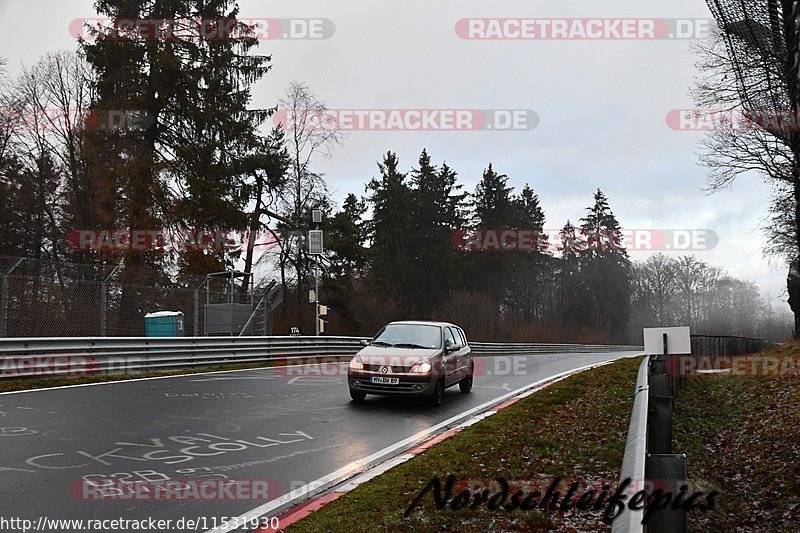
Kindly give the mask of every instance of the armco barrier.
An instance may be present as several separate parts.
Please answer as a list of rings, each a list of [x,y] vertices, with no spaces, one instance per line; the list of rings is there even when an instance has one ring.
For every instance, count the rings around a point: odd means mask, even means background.
[[[620,477],[620,482],[626,479],[637,480],[645,480],[647,440],[647,429],[649,392],[648,387],[649,357],[645,357],[640,365],[635,387],[633,405]],[[643,510],[630,510],[626,509],[612,522],[612,533],[641,533],[645,530],[641,523],[643,515]]]
[[[106,375],[180,369],[263,362],[288,357],[331,357],[352,355],[362,348],[362,337],[336,337],[332,336],[312,337],[290,336],[286,337],[224,337],[124,338],[117,337],[99,338],[14,338],[0,339],[0,379],[69,376],[88,374]],[[590,345],[567,344],[478,343],[469,343],[475,355],[525,355],[529,354],[605,352],[639,350],[641,346]]]
[[[657,480],[666,485],[666,489],[676,494],[679,486],[687,479],[687,459],[685,455],[672,453],[672,416],[675,402],[678,398],[681,386],[686,378],[675,371],[679,367],[674,359],[681,355],[653,355],[645,357],[641,364],[636,380],[633,405],[621,470],[620,480]],[[612,522],[612,533],[684,533],[687,527],[686,512],[670,510],[661,510],[652,514],[645,526],[641,521],[644,513],[627,509]],[[751,354],[777,344],[763,339],[724,336],[692,335],[690,339],[692,355],[736,355]]]

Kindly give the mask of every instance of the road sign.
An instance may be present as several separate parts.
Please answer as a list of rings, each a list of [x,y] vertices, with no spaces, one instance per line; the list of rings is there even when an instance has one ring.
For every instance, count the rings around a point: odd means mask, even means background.
[[[644,342],[645,354],[650,355],[661,355],[665,354],[664,335],[667,335],[667,351],[666,355],[677,354],[691,354],[690,327],[669,327],[667,328],[644,328],[643,332],[644,336]]]
[[[309,248],[309,254],[320,255],[323,253],[323,230],[309,230],[308,234]]]

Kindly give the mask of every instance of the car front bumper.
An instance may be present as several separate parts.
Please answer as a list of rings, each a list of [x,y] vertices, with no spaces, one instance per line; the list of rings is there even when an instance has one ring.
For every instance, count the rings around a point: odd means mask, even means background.
[[[351,389],[369,394],[384,395],[405,395],[409,396],[420,395],[432,395],[437,381],[433,374],[412,374],[408,373],[388,374],[384,374],[379,372],[348,370],[348,384]],[[372,377],[383,377],[398,378],[399,382],[396,384],[378,384],[370,382]]]

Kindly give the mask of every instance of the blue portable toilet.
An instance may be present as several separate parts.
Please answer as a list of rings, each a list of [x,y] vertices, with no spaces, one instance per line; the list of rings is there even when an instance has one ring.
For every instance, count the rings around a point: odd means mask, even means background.
[[[145,328],[147,337],[175,337],[184,336],[184,316],[182,312],[166,311],[158,311],[160,312],[149,313],[145,315]]]

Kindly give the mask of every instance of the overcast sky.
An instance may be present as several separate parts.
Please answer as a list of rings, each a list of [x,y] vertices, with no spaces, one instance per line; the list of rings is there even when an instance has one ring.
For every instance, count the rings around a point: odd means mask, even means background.
[[[756,177],[742,178],[732,189],[709,196],[703,191],[707,171],[696,163],[700,133],[670,130],[665,119],[669,110],[693,107],[688,92],[695,74],[689,40],[465,40],[456,33],[455,23],[463,18],[628,18],[711,19],[704,1],[674,0],[667,2],[623,0],[572,3],[537,0],[408,0],[393,3],[362,0],[283,2],[240,0],[242,18],[324,18],[333,21],[336,33],[326,40],[262,40],[258,52],[273,55],[273,69],[254,89],[253,107],[272,107],[292,80],[305,82],[331,109],[526,109],[535,111],[541,120],[533,130],[505,132],[491,131],[355,131],[331,158],[315,162],[339,200],[350,191],[363,196],[365,183],[376,174],[376,162],[388,149],[397,152],[404,170],[415,166],[420,151],[426,147],[436,163],[447,161],[471,192],[489,161],[518,190],[528,181],[543,202],[549,228],[560,228],[568,218],[575,222],[583,215],[596,187],[603,189],[624,229],[711,229],[719,235],[719,245],[712,250],[693,252],[698,258],[724,268],[735,276],[752,280],[776,303],[784,298],[785,270],[782,264],[771,264],[761,255],[765,237],[759,229],[769,201],[769,187]],[[11,75],[46,52],[75,49],[75,40],[68,30],[71,21],[95,16],[92,0],[0,0],[0,56],[7,58]],[[631,252],[631,259],[645,259],[645,252]]]

